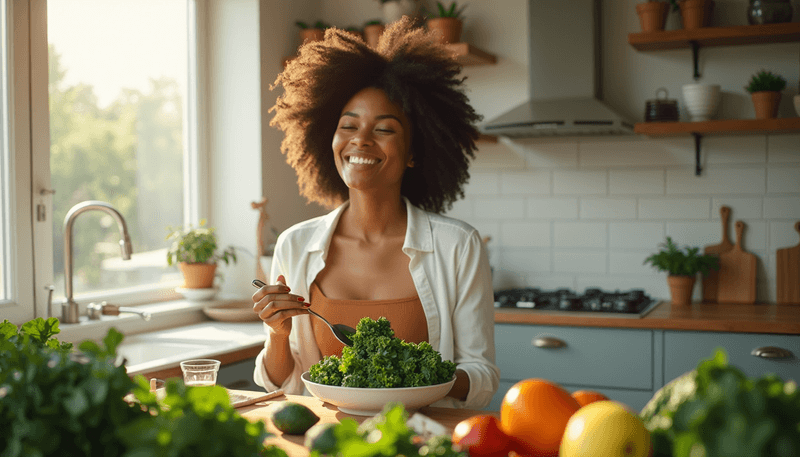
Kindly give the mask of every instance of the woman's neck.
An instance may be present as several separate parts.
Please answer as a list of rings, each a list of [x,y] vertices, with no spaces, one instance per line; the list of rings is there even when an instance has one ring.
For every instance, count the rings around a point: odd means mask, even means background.
[[[387,198],[378,198],[374,196],[351,192],[349,205],[345,210],[339,225],[342,234],[367,240],[371,237],[378,236],[405,236],[407,221],[407,212],[404,200],[398,196]]]

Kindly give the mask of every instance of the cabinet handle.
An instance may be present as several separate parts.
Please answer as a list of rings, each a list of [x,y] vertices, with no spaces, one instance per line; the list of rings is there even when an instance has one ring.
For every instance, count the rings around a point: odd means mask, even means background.
[[[566,347],[566,343],[564,341],[554,337],[535,337],[532,341],[532,345],[536,347],[542,348],[553,349],[559,348]]]
[[[786,359],[793,358],[792,352],[786,349],[778,347],[769,346],[755,348],[751,351],[751,355],[764,358],[777,359]]]

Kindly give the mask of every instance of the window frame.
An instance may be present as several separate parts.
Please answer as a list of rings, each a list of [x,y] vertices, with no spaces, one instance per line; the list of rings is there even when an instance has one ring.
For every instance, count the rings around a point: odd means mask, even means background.
[[[8,17],[13,19],[13,26],[5,28],[11,36],[9,40],[9,55],[14,56],[9,65],[10,88],[13,92],[13,114],[10,146],[14,152],[9,166],[13,189],[10,198],[10,253],[15,257],[8,274],[12,278],[9,287],[13,297],[10,303],[0,302],[0,318],[20,323],[35,317],[61,317],[61,299],[53,296],[52,313],[48,315],[49,286],[54,285],[53,270],[53,247],[52,200],[50,190],[50,158],[47,15],[47,0],[33,0],[21,1],[7,0]],[[207,21],[205,0],[187,0],[187,17],[189,21],[189,61],[188,96],[183,108],[186,121],[184,125],[184,223],[189,224],[208,213],[208,191],[200,184],[208,174],[207,138],[201,132],[206,121],[204,91],[207,70],[204,57],[207,47],[204,31]],[[135,286],[110,293],[81,294],[74,296],[84,314],[87,303],[104,300],[121,305],[131,306],[181,298],[174,289],[177,284],[151,286]],[[36,214],[44,212],[44,220],[38,220]]]

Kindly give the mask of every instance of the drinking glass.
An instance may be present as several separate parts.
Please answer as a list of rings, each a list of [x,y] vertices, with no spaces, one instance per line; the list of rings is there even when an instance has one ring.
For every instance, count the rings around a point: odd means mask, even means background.
[[[216,384],[217,375],[220,365],[220,361],[211,359],[194,359],[184,361],[180,363],[183,374],[184,382],[186,386],[212,386]]]

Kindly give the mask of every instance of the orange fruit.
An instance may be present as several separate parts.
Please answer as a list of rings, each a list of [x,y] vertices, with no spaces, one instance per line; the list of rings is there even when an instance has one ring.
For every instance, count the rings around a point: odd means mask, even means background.
[[[505,394],[501,406],[501,429],[513,439],[512,450],[521,455],[541,457],[557,457],[561,440],[568,421],[580,406],[567,390],[555,383],[543,379],[533,378],[518,382]]]
[[[586,390],[581,390],[572,393],[571,396],[577,401],[580,406],[584,406],[593,402],[597,401],[606,400],[610,400],[608,397],[601,393],[596,391]]]
[[[508,455],[511,445],[511,440],[500,428],[500,422],[496,416],[490,415],[477,415],[466,419],[457,424],[453,431],[452,438],[453,443],[459,446],[462,450],[467,451],[470,457],[504,457]]]

